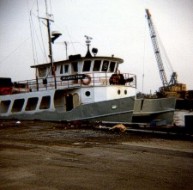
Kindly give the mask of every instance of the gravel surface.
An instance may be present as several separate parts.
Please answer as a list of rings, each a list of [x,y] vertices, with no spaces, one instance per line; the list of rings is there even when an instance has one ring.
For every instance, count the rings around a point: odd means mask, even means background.
[[[35,190],[44,190],[49,189],[53,190],[74,189],[80,190],[93,189],[114,189],[118,190],[131,189],[161,189],[185,189],[189,190],[193,189],[193,142],[190,140],[180,140],[161,138],[156,137],[152,135],[127,133],[117,133],[105,130],[105,131],[87,128],[78,129],[72,126],[67,126],[63,124],[28,122],[16,124],[16,121],[10,122],[0,122],[0,189],[7,190]]]

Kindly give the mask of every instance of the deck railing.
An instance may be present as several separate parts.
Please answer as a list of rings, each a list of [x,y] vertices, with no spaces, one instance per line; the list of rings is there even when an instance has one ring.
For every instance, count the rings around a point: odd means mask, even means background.
[[[136,79],[136,75],[132,74],[126,73],[121,74],[124,78],[126,81],[122,84],[114,82],[111,82],[112,76],[109,75],[109,73],[97,73],[99,74],[93,73],[88,73],[80,75],[61,76],[57,76],[56,79],[56,85],[57,89],[64,89],[64,88],[68,89],[77,87],[77,88],[81,87],[94,86],[102,86],[119,85],[130,86],[128,87],[136,88],[137,83]],[[22,93],[26,92],[43,91],[53,89],[55,88],[55,83],[54,78],[52,75],[51,77],[35,79],[31,80],[21,81],[14,83],[18,85],[13,86],[13,93]]]

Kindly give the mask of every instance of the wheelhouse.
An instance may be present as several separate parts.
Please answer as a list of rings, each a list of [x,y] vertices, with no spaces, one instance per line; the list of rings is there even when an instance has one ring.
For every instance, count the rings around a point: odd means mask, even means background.
[[[120,85],[124,85],[136,88],[136,76],[132,74],[127,73],[119,74],[119,64],[123,63],[123,59],[112,56],[113,57],[97,56],[81,57],[81,55],[74,55],[70,56],[68,60],[59,61],[54,63],[54,71],[50,64],[46,63],[46,64],[35,65],[31,67],[36,69],[37,76],[36,77],[36,85],[33,85],[32,90],[33,91],[41,89],[41,90],[50,89],[54,88],[54,82],[58,89],[65,88],[71,88],[89,85],[89,86]]]
[[[119,64],[123,63],[123,60],[119,58],[111,57],[99,57],[85,58],[81,58],[79,54],[79,56],[74,55],[76,56],[71,56],[70,55],[69,60],[55,62],[54,64],[55,70],[55,76],[71,75],[79,73],[79,74],[84,73],[112,73],[110,74],[117,72]],[[50,64],[43,64],[39,65],[31,66],[31,67],[36,69],[38,76],[41,79],[52,75],[51,71],[51,67]]]

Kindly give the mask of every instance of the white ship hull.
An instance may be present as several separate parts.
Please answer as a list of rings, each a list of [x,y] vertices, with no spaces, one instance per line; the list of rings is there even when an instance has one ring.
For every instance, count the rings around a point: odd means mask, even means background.
[[[134,105],[135,97],[134,99],[135,90],[131,88],[130,90],[131,96],[129,97],[123,94],[129,87],[117,86],[109,86],[107,87],[95,87],[71,89],[66,90],[62,89],[58,90],[52,90],[33,92],[24,93],[2,96],[0,96],[0,119],[32,120],[55,121],[68,121],[81,120],[104,121],[131,122],[133,113]],[[122,92],[122,95],[117,94],[117,88]],[[89,92],[91,94],[88,96]],[[103,99],[106,97],[106,100]]]

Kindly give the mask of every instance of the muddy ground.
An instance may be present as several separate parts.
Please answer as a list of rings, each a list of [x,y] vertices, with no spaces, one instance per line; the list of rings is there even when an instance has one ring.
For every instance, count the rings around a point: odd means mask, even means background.
[[[44,123],[32,122],[17,124],[13,121],[12,123],[4,122],[0,122],[0,189],[7,190],[47,190],[45,189],[55,190],[72,189],[70,190],[105,189],[119,189],[123,190],[134,189],[156,189],[160,190],[167,189],[193,189],[193,140],[181,140],[173,138],[172,139],[145,134],[134,134],[129,132],[119,133],[106,130],[104,131],[96,129],[84,128],[78,129],[72,126],[67,126],[63,124]]]

